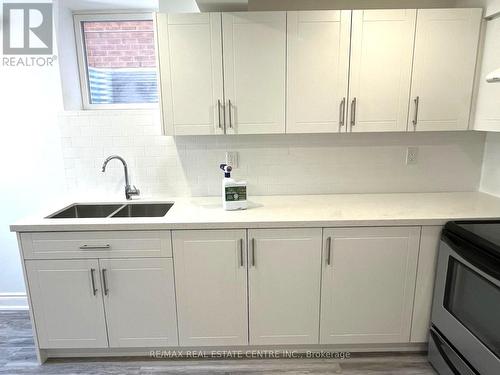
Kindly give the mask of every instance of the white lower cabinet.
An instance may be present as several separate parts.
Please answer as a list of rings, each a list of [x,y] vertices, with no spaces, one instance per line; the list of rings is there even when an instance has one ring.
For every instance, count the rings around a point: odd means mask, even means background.
[[[413,306],[413,315],[411,329],[411,342],[424,343],[428,341],[430,324],[432,303],[434,284],[437,265],[438,252],[440,244],[441,234],[443,226],[423,226],[421,230],[420,249],[418,263],[418,271],[415,286],[415,296]]]
[[[40,260],[26,261],[26,268],[34,317],[36,324],[38,344],[41,349],[63,348],[108,348],[108,342],[99,275],[99,265],[97,260]]]
[[[189,230],[189,231],[173,231],[173,241],[178,312],[179,336],[180,346],[229,345],[248,345],[247,299],[246,230]]]
[[[177,230],[172,232],[173,257],[112,258],[107,255],[94,259],[27,259],[23,255],[39,349],[160,348],[179,346],[199,347],[206,346],[349,344],[369,344],[424,343],[427,337],[435,258],[441,227],[364,227],[347,228],[323,228]],[[57,241],[61,233],[51,233],[50,240]],[[163,238],[170,249],[170,235]]]
[[[27,260],[26,266],[40,349],[143,347],[174,346],[178,344],[172,259],[166,258],[132,258],[130,259],[44,260]]]
[[[369,227],[365,228],[346,228],[324,229],[324,258],[322,275],[321,332],[320,343],[329,344],[409,343],[419,247],[420,227]]]
[[[151,347],[174,346],[178,345],[173,266],[171,258],[145,258],[141,259],[99,259],[109,340],[109,347]]]
[[[317,344],[319,329],[320,282],[321,248],[321,228],[307,228],[305,229],[263,229],[249,230],[249,271],[248,276],[249,288],[249,322],[250,344]]]

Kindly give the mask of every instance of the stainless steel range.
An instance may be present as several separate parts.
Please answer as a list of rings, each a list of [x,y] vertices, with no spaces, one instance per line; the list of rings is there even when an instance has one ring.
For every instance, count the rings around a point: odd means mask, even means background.
[[[429,345],[429,360],[440,375],[467,375],[471,374],[492,375],[500,375],[500,221],[463,221],[447,223],[443,231],[439,253],[433,304]]]

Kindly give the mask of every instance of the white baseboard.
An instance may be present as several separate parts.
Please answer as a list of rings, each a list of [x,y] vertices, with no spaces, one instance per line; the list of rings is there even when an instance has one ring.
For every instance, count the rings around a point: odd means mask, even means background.
[[[0,310],[28,310],[28,304],[27,297],[25,293],[0,293]]]

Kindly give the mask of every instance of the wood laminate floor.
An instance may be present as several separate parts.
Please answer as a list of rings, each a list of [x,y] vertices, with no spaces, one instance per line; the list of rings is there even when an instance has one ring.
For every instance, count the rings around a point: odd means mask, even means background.
[[[140,375],[180,374],[206,375],[239,374],[245,375],[256,374],[311,374],[316,375],[325,374],[364,375],[427,375],[436,374],[428,363],[424,355],[416,354],[372,355],[354,355],[352,359],[339,362],[331,359],[286,359],[202,360],[165,360],[132,358],[92,359],[76,359],[50,360],[42,366],[37,364],[28,312],[14,312],[0,311],[0,374],[25,374],[70,375],[74,374],[101,375],[119,375],[123,374]]]

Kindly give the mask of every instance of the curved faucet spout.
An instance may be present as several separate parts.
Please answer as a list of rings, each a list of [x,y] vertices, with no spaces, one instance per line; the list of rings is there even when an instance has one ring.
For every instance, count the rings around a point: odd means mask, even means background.
[[[110,155],[104,162],[102,168],[102,172],[105,172],[106,167],[109,161],[110,161],[114,159],[120,160],[122,162],[124,169],[125,180],[126,186],[129,186],[128,167],[126,162],[121,156],[117,155]]]
[[[108,162],[114,159],[120,160],[122,163],[124,168],[125,184],[125,195],[127,200],[131,199],[132,194],[133,195],[138,195],[141,193],[140,192],[135,186],[131,186],[129,182],[128,167],[126,162],[121,156],[117,155],[111,155],[105,160],[102,166],[102,172],[105,172]]]

